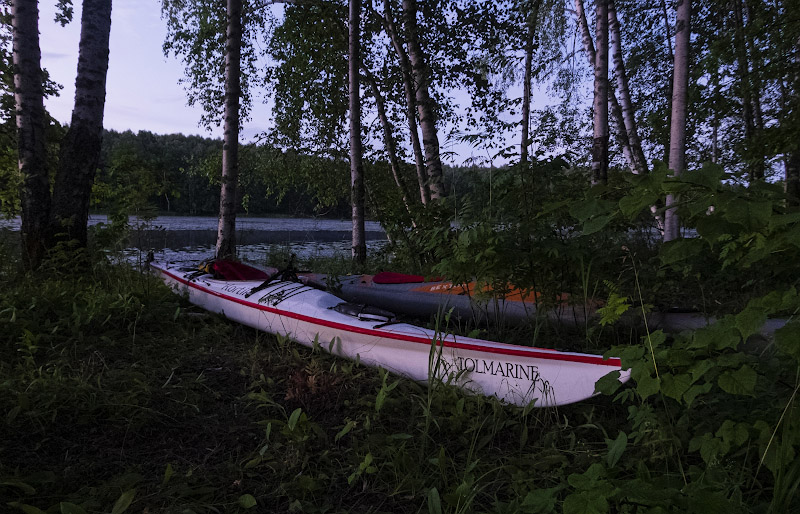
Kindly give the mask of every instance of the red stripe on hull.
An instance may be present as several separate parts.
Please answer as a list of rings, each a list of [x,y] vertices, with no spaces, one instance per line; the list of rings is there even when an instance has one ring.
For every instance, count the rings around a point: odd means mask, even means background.
[[[211,290],[189,281],[164,269],[157,268],[162,273],[183,284],[214,296],[255,309],[339,330],[408,342],[431,345],[430,339],[372,329],[368,329],[324,320],[247,301]],[[621,362],[619,358],[604,359],[599,356],[566,354],[555,350],[543,349],[530,349],[498,348],[471,343],[467,344],[454,341],[444,341],[444,347],[481,351],[491,354],[497,354],[537,358],[549,360],[584,363],[604,366],[621,367]]]

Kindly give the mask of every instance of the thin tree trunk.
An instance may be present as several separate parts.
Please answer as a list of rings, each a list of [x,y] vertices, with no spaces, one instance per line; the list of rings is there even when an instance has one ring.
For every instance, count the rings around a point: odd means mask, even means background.
[[[236,242],[235,233],[237,198],[237,187],[239,168],[238,152],[239,148],[239,124],[241,64],[242,16],[242,0],[227,0],[227,12],[225,58],[225,104],[222,165],[222,172],[219,221],[216,248],[216,255],[218,259],[235,257],[236,252]]]
[[[763,179],[766,172],[766,163],[763,150],[756,155],[755,148],[761,146],[760,137],[764,130],[764,123],[761,98],[761,74],[760,69],[761,63],[751,30],[745,30],[744,42],[747,55],[747,59],[752,68],[749,74],[749,85],[751,93],[755,143],[751,157],[755,159],[754,166],[754,178],[759,179]],[[752,24],[755,6],[752,8],[746,0],[743,2],[744,14],[746,14],[747,20],[743,20],[743,29],[746,29],[748,24]]]
[[[361,0],[349,0],[349,18],[348,22],[349,30],[348,61],[349,95],[350,153],[351,187],[352,231],[352,259],[355,264],[362,265],[366,262],[366,246],[364,212],[365,195],[362,156],[360,82],[359,72],[360,54],[360,18]]]
[[[609,88],[608,95],[608,100],[611,114],[622,152],[631,171],[635,173],[636,167],[631,148],[627,136],[622,114],[622,110],[613,90]],[[584,9],[583,0],[575,0],[575,7],[576,17],[582,36],[582,41],[589,64],[594,71],[596,60],[596,54],[594,44],[592,39]]]
[[[373,74],[362,62],[360,65],[365,77],[369,84],[372,91],[372,95],[375,100],[378,114],[382,127],[384,143],[384,147],[387,153],[393,178],[402,196],[402,200],[407,212],[413,217],[413,212],[409,201],[410,196],[408,188],[402,177],[399,159],[397,155],[396,144],[393,135],[393,128],[386,112],[385,101]]]
[[[41,56],[38,26],[38,6],[36,0],[13,0],[12,7],[13,55],[18,155],[18,167],[21,178],[21,222],[22,260],[26,269],[31,270],[38,268],[45,255],[45,242],[49,227],[50,205],[50,187],[46,159],[45,128],[45,112],[43,104],[43,73],[41,69]]]
[[[785,157],[785,190],[787,197],[787,206],[800,207],[800,145],[796,137],[792,139]],[[792,106],[790,118],[786,123],[796,122],[800,116],[797,111],[800,109],[800,70],[800,38],[795,41],[791,70],[790,73],[791,86],[783,89],[789,89],[785,103]]]
[[[61,145],[59,164],[53,191],[52,212],[52,233],[56,240],[77,240],[79,247],[86,246],[89,203],[93,183],[100,157],[109,55],[109,42],[112,0],[84,0],[82,6],[81,27],[75,98],[70,127]]]
[[[608,11],[607,0],[596,0],[596,58],[594,70],[593,137],[592,166],[592,184],[607,183],[608,161],[608,143],[609,139],[608,122]]]
[[[785,190],[787,197],[787,205],[795,207],[800,206],[800,151],[795,150],[785,162]]]
[[[672,37],[670,27],[668,10],[665,0],[661,0],[661,6],[663,14],[665,33],[665,41],[668,52],[669,62],[675,63],[675,61],[672,43]],[[672,127],[672,122],[671,118],[672,114],[673,84],[674,80],[674,69],[669,76],[667,83],[667,90],[666,94],[667,100],[667,114],[666,127]],[[666,141],[664,145],[664,161],[669,163],[669,156],[670,152],[669,141]]]
[[[391,40],[399,61],[403,77],[403,84],[406,103],[406,115],[415,162],[421,203],[426,206],[430,201],[430,192],[427,173],[425,169],[424,158],[419,137],[419,132],[416,117],[416,97],[411,64],[398,33],[394,21],[390,0],[384,0],[384,27]]]
[[[669,167],[675,176],[679,176],[686,167],[686,122],[688,103],[689,66],[690,34],[691,0],[679,0],[676,6],[677,16],[676,23],[674,75],[670,137],[670,146]],[[664,242],[679,238],[680,220],[674,208],[677,198],[669,194],[666,199],[666,205],[664,235]]]
[[[443,174],[436,122],[434,103],[429,93],[430,71],[420,44],[416,17],[417,9],[416,0],[403,0],[402,4],[404,24],[412,75],[414,79],[416,102],[419,118],[419,123],[422,134],[422,141],[425,154],[425,165],[430,187],[431,199],[435,200],[445,196]]]
[[[631,150],[635,166],[633,170],[634,174],[643,174],[648,172],[648,165],[642,147],[629,90],[629,84],[622,54],[621,33],[614,0],[608,0],[608,17],[610,45],[617,85],[617,92],[627,137]]]
[[[525,59],[524,64],[524,76],[521,129],[520,159],[521,163],[527,163],[529,159],[529,141],[531,92],[532,72],[532,61],[541,0],[535,0],[526,20]]]
[[[739,81],[739,89],[741,97],[745,137],[745,151],[749,178],[751,182],[763,177],[759,177],[757,167],[752,163],[755,128],[752,93],[749,66],[744,31],[744,23],[741,0],[732,0],[732,8],[734,15],[735,31],[734,46],[737,62],[737,73]]]

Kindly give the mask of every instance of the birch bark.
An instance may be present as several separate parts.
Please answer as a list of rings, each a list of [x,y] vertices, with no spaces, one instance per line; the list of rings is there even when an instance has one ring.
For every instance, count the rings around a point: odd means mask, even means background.
[[[684,170],[686,166],[686,122],[688,103],[690,29],[691,11],[691,0],[678,0],[676,7],[676,24],[674,71],[670,140],[669,167],[675,176],[679,176]],[[666,195],[666,209],[664,221],[664,234],[663,238],[665,242],[677,239],[679,235],[680,221],[674,207],[677,199],[674,195]]]
[[[403,0],[402,4],[404,25],[412,74],[414,80],[416,103],[422,136],[422,140],[425,156],[425,166],[429,181],[431,199],[435,200],[445,196],[443,174],[438,136],[436,125],[435,106],[429,92],[430,78],[430,70],[419,41],[418,27],[416,18],[417,12],[416,0]]]
[[[86,246],[89,203],[93,183],[100,157],[109,55],[109,42],[112,0],[84,0],[82,5],[81,28],[77,72],[75,86],[75,98],[69,130],[61,144],[59,164],[54,183],[51,216],[51,235],[57,240],[77,240],[79,247]]]
[[[360,16],[361,0],[349,0],[348,31],[349,35],[348,54],[349,112],[350,136],[351,203],[352,213],[352,261],[358,265],[363,265],[366,260],[366,247],[364,213],[364,204],[365,198],[362,153],[361,128],[361,112],[359,71],[360,55]]]
[[[520,155],[520,162],[527,163],[529,159],[529,142],[531,90],[532,74],[532,61],[541,0],[535,0],[526,21],[525,57],[524,66],[523,100],[522,109]]]
[[[638,174],[648,173],[648,165],[642,147],[630,94],[628,78],[623,59],[620,28],[614,0],[608,0],[608,16],[610,48],[615,72],[617,94],[622,113],[622,117],[634,164],[633,173]]]
[[[608,122],[608,11],[607,0],[596,0],[596,57],[594,69],[593,137],[592,166],[592,184],[607,183],[608,161],[608,143],[609,139]]]
[[[222,173],[216,255],[218,259],[235,257],[236,251],[235,230],[237,201],[237,187],[239,168],[238,152],[239,148],[239,115],[241,88],[240,82],[241,76],[242,0],[227,0],[225,63],[225,103],[222,166]]]
[[[625,160],[632,172],[635,172],[636,166],[627,136],[622,114],[622,110],[613,90],[609,90],[608,100],[610,108],[610,112],[614,123],[616,132]],[[589,63],[593,70],[596,62],[596,54],[594,44],[589,30],[588,23],[585,13],[583,0],[575,0],[575,9],[576,17],[582,37],[582,43]]]
[[[402,196],[402,201],[407,212],[413,217],[413,214],[410,203],[410,194],[405,181],[402,176],[400,165],[400,161],[397,155],[396,144],[393,135],[394,130],[386,112],[385,100],[381,92],[376,79],[372,73],[362,62],[360,65],[365,78],[369,84],[374,99],[376,103],[376,108],[382,128],[384,145],[388,157],[393,178]]]
[[[45,113],[43,103],[43,73],[41,69],[41,56],[38,27],[38,6],[36,0],[13,0],[12,5],[12,16],[14,83],[18,154],[18,167],[21,178],[21,222],[22,260],[26,269],[31,270],[38,268],[45,254],[45,243],[48,231],[51,201],[50,196],[50,187],[46,162],[45,125]]]
[[[419,130],[416,119],[416,96],[411,63],[400,38],[394,20],[390,0],[384,0],[384,27],[391,40],[402,71],[404,92],[406,101],[406,117],[409,128],[410,138],[414,156],[421,203],[427,206],[431,197],[425,163],[419,136]]]

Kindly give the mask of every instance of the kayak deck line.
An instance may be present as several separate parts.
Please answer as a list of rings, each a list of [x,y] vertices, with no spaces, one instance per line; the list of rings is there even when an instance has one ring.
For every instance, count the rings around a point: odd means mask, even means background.
[[[526,347],[488,341],[484,341],[480,343],[466,342],[457,342],[457,336],[449,333],[442,338],[435,339],[436,346],[477,351],[493,354],[537,358],[547,360],[570,362],[612,367],[621,367],[621,360],[615,357],[605,358],[598,356],[568,352],[545,348],[533,347]],[[339,323],[276,308],[242,299],[222,293],[196,283],[197,278],[188,280],[163,268],[156,268],[162,273],[180,283],[216,297],[258,310],[338,330],[420,344],[431,345],[434,341],[428,337],[421,337],[385,330],[361,327]],[[452,341],[446,338],[452,336]],[[235,281],[221,281],[228,283]]]

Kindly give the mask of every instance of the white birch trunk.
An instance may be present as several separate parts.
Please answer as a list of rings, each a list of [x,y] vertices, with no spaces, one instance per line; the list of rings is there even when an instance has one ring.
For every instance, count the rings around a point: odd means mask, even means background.
[[[227,0],[227,21],[225,55],[225,105],[220,206],[216,253],[218,259],[235,257],[236,252],[235,229],[237,202],[237,187],[239,168],[238,150],[239,122],[239,107],[241,70],[242,8],[242,0]]]
[[[394,21],[390,0],[384,0],[384,27],[391,41],[398,59],[403,76],[403,83],[406,106],[405,111],[415,163],[421,203],[426,206],[430,201],[430,193],[427,174],[425,166],[416,118],[416,96],[410,61],[397,31]]]
[[[676,7],[677,17],[676,24],[674,70],[672,105],[670,135],[670,148],[668,165],[674,176],[680,176],[686,166],[686,121],[688,104],[689,65],[691,0],[678,0]],[[677,239],[680,235],[680,221],[674,207],[677,199],[674,195],[668,195],[666,199],[666,205],[664,235],[665,242]]]
[[[610,48],[615,72],[617,94],[622,113],[622,117],[634,164],[633,173],[638,174],[647,173],[648,169],[646,158],[643,151],[636,121],[634,108],[631,100],[628,79],[623,59],[620,28],[614,0],[608,0],[608,15]]]
[[[592,162],[592,184],[606,183],[608,167],[608,144],[609,138],[608,119],[608,17],[607,0],[596,0],[596,55],[594,69],[593,137]]]
[[[622,110],[613,90],[609,89],[608,100],[611,116],[613,120],[621,149],[629,168],[633,173],[636,168],[635,163],[628,139],[622,115]],[[578,25],[581,32],[582,42],[588,61],[594,71],[596,60],[596,54],[594,44],[592,39],[584,9],[583,0],[575,0],[575,12]]]
[[[83,0],[74,105],[69,129],[61,145],[59,165],[54,184],[51,215],[52,233],[58,240],[77,240],[80,247],[86,246],[90,195],[101,152],[107,74],[109,58],[109,45],[112,0]]]
[[[45,132],[45,112],[43,102],[43,73],[41,69],[41,56],[38,26],[38,6],[36,0],[13,0],[12,5],[12,18],[14,81],[18,154],[18,167],[21,178],[21,222],[22,258],[25,268],[31,270],[38,268],[45,254],[45,242],[48,233],[51,201],[46,155]]]
[[[427,64],[426,58],[419,42],[418,28],[416,20],[417,7],[416,0],[403,0],[402,4],[404,24],[408,48],[408,52],[415,89],[416,102],[425,156],[425,167],[429,182],[429,187],[432,201],[445,196],[443,174],[435,115],[434,103],[429,93],[430,75],[430,69]]]
[[[348,63],[350,145],[351,194],[352,222],[352,261],[358,265],[363,265],[366,260],[366,247],[364,209],[365,195],[362,156],[360,86],[359,74],[360,52],[360,16],[361,0],[349,0],[349,7],[348,26],[349,30]]]
[[[385,150],[389,159],[392,176],[401,194],[404,207],[413,220],[413,212],[410,203],[410,196],[408,188],[405,181],[402,176],[400,165],[400,161],[397,155],[396,144],[393,135],[394,130],[386,112],[385,101],[375,78],[371,71],[362,62],[360,65],[365,77],[369,84],[372,91],[372,95],[375,100],[378,117],[381,123]]]

